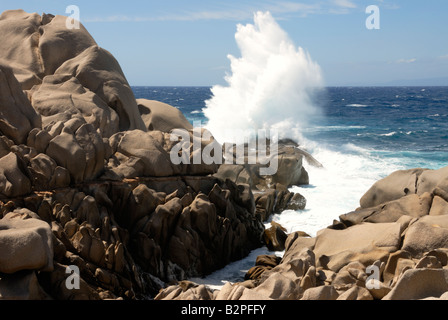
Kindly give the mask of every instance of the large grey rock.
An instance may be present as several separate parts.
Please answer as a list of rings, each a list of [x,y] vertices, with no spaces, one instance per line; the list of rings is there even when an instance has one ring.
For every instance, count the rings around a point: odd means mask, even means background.
[[[398,250],[401,244],[401,225],[398,223],[363,223],[343,230],[324,229],[318,232],[314,249],[315,255],[320,265],[337,272],[342,267],[352,261],[359,261],[365,265],[368,265],[381,258],[387,257],[389,253]]]
[[[416,187],[419,176],[426,170],[419,168],[418,169],[402,170],[394,172],[385,178],[378,181],[364,194],[360,201],[361,208],[370,208],[394,200],[398,199],[404,196],[417,193],[417,189]]]
[[[117,113],[111,108],[96,94],[82,86],[77,79],[69,75],[60,74],[62,75],[54,75],[46,76],[43,80],[42,85],[34,87],[30,92],[33,106],[43,117],[43,127],[59,121],[65,122],[75,117],[82,118],[100,132],[101,136],[108,137],[117,132],[119,127],[119,119]]]
[[[40,84],[44,76],[53,74],[58,67],[64,62],[76,56],[82,52],[87,48],[97,44],[94,40],[81,24],[79,29],[69,29],[65,26],[67,17],[33,13],[27,13],[22,10],[10,10],[2,13],[0,17],[0,28],[2,32],[0,35],[0,58],[5,59],[13,69],[24,90],[30,89],[35,85]]]
[[[52,127],[56,129],[54,137],[49,143],[46,152],[46,154],[56,161],[59,166],[65,168],[69,171],[72,182],[79,183],[97,178],[101,174],[104,169],[105,153],[105,147],[104,142],[98,133],[92,125],[88,124],[81,118],[75,118],[63,124],[59,123]]]
[[[437,186],[446,192],[448,192],[448,165],[447,167],[441,168],[437,170],[427,170],[422,173],[419,178],[417,185],[417,193],[422,194],[425,192],[432,192]]]
[[[7,197],[13,197],[22,196],[27,194],[31,192],[31,183],[29,179],[23,171],[23,166],[18,156],[14,153],[10,152],[5,156],[0,159],[0,194]]]
[[[432,193],[437,187],[447,192],[448,188],[447,178],[448,176],[448,166],[437,170],[432,170],[419,168],[413,169],[396,171],[385,178],[378,181],[367,191],[361,199],[360,202],[362,208],[370,208],[394,200],[396,200],[407,195],[415,194],[422,195],[425,193]]]
[[[44,69],[38,52],[39,40],[40,35],[39,30],[42,21],[42,17],[36,13],[27,13],[22,10],[11,10],[3,12],[0,16],[0,28],[2,31],[0,34],[0,59],[4,59],[8,65],[13,69],[14,73],[21,84],[24,90],[32,88],[32,85],[39,84],[44,73]]]
[[[190,139],[189,144],[189,156],[186,163],[175,164],[172,159],[172,151],[177,143],[170,141],[170,134],[159,131],[144,132],[140,130],[131,130],[133,131],[121,132],[111,137],[110,144],[113,154],[108,163],[108,169],[102,178],[105,179],[118,179],[140,177],[168,177],[178,175],[199,175],[203,176],[215,173],[218,167],[216,163],[206,164],[203,160],[198,164],[194,164],[193,137],[191,133],[189,135]],[[200,151],[206,146],[202,145]]]
[[[382,223],[399,221],[403,222],[407,220],[409,221],[413,218],[419,218],[429,214],[433,200],[433,195],[429,193],[425,193],[421,195],[411,194],[398,199],[386,202],[371,208],[362,208],[340,216],[339,219],[347,226],[358,224],[362,222]]]
[[[290,187],[296,185],[304,185],[309,184],[309,177],[307,172],[303,166],[303,157],[314,166],[323,166],[315,160],[310,154],[287,141],[280,141],[277,147],[273,149],[271,154],[269,142],[267,144],[268,149],[265,155],[261,154],[257,156],[256,163],[248,158],[248,144],[244,145],[244,156],[240,157],[238,151],[238,147],[235,146],[230,153],[233,158],[227,157],[227,161],[231,160],[233,164],[224,164],[220,166],[218,172],[214,175],[221,179],[229,179],[234,182],[248,184],[254,189],[264,190],[268,189],[277,184],[280,184],[286,187]],[[263,175],[261,169],[267,170],[270,166],[274,172],[270,174]]]
[[[39,15],[35,13],[27,13],[22,10],[11,10],[3,13],[0,17],[0,58],[11,67],[24,90],[30,90],[29,94],[32,101],[36,91],[36,106],[40,111],[45,110],[44,116],[64,121],[77,109],[82,111],[84,117],[92,117],[88,122],[96,125],[101,128],[105,136],[110,136],[118,125],[119,130],[146,129],[132,91],[119,64],[109,52],[99,47],[92,37],[82,25],[77,29],[67,29],[66,24],[66,16]],[[97,107],[92,109],[89,114],[89,109],[93,101]],[[73,93],[73,102],[69,93]],[[44,81],[46,75],[51,77]],[[72,78],[76,78],[79,83],[75,82]],[[104,126],[107,121],[110,127]],[[50,122],[51,118],[45,121]]]
[[[420,269],[410,269],[404,272],[398,282],[390,292],[382,300],[413,300],[429,298],[437,298],[448,291],[448,269],[432,269],[422,268]]]
[[[4,218],[0,220],[0,272],[10,274],[23,270],[32,270],[51,271],[53,268],[53,235],[50,226],[46,222],[32,218],[23,220],[16,218],[10,219]]]
[[[162,102],[152,100],[142,99],[137,99],[137,102],[139,110],[146,127],[150,131],[156,131],[169,132],[174,129],[192,130],[193,128],[192,124],[187,120],[180,110],[172,106]]]
[[[39,48],[38,53],[41,57],[45,75],[52,75],[65,62],[77,56],[90,47],[97,45],[95,40],[93,38],[80,22],[79,28],[67,28],[66,25],[67,17],[59,15],[55,16],[43,14],[41,24],[38,29],[40,35],[39,40]]]
[[[402,249],[407,251],[415,257],[421,257],[424,253],[435,249],[444,248],[448,248],[448,215],[442,215],[440,216],[426,216],[411,224],[406,232],[403,242]]]
[[[113,56],[107,51],[97,46],[91,46],[80,54],[72,59],[66,61],[56,70],[55,75],[70,75],[76,78],[83,86],[96,94],[111,108],[119,115],[119,131],[138,129],[147,131],[141,116],[133,93],[127,81],[119,64]]]

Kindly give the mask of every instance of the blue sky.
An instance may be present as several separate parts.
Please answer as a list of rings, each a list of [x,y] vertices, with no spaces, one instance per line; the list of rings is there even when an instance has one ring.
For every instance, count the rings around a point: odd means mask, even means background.
[[[237,24],[253,23],[253,13],[257,11],[270,11],[279,24],[289,35],[296,45],[306,49],[323,70],[326,84],[330,86],[398,84],[421,84],[432,83],[448,85],[448,0],[417,1],[413,0],[327,0],[315,1],[229,0],[225,1],[173,0],[156,1],[140,0],[131,1],[75,0],[1,0],[0,11],[21,8],[28,12],[49,13],[67,15],[66,6],[77,5],[80,10],[80,19],[101,47],[107,49],[117,58],[131,85],[178,86],[210,86],[224,83],[224,75],[231,69],[227,55],[239,56],[234,36]],[[377,5],[380,10],[380,30],[368,30],[364,24],[369,15],[365,12],[368,5]]]

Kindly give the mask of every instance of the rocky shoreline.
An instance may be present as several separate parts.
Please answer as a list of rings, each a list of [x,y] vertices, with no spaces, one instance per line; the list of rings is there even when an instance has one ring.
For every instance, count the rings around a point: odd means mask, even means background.
[[[302,196],[291,193],[278,183],[253,193],[250,185],[240,183],[239,178],[225,177],[216,164],[174,164],[169,157],[176,142],[170,139],[171,129],[184,129],[188,134],[192,146],[196,139],[191,125],[177,109],[157,101],[136,100],[117,61],[110,53],[99,47],[84,27],[70,30],[66,28],[65,17],[16,11],[5,11],[0,17],[0,108],[2,112],[0,125],[0,298],[5,299],[151,299],[165,286],[191,277],[202,276],[244,257],[254,249],[263,246],[264,221],[273,213],[306,205]],[[302,174],[301,155],[288,154],[286,145],[282,155]],[[79,289],[68,288],[67,281],[74,266],[78,269]],[[199,143],[202,152],[214,139]],[[225,172],[242,171],[236,166]],[[189,157],[195,157],[193,148]]]
[[[192,126],[177,109],[157,101],[136,100],[119,64],[109,52],[99,47],[85,28],[67,30],[65,17],[11,10],[0,15],[0,279],[0,299],[15,300],[193,299],[198,300],[239,300],[406,299],[445,298],[448,291],[448,236],[448,202],[447,169],[433,170],[418,169],[395,173],[374,185],[361,200],[361,208],[344,215],[313,238],[302,231],[287,235],[281,225],[274,224],[266,231],[263,223],[273,214],[289,209],[300,210],[306,207],[306,199],[288,190],[289,186],[309,183],[308,174],[302,164],[303,159],[316,166],[321,165],[291,141],[279,141],[279,172],[269,177],[256,174],[261,165],[215,164],[173,164],[170,157],[176,142],[171,140],[170,130],[182,129],[188,132],[190,145],[198,144]],[[285,251],[284,257],[260,256],[243,283],[227,284],[218,292],[184,280],[206,275],[248,255],[250,251],[265,245],[272,251]],[[212,139],[199,142],[201,152],[217,143]],[[70,286],[74,268],[78,270],[77,287]]]
[[[414,169],[394,172],[389,176],[373,185],[361,199],[361,207],[354,211],[340,216],[331,226],[318,232],[317,236],[312,238],[301,232],[296,232],[289,235],[285,241],[285,255],[280,259],[275,256],[259,256],[256,264],[246,275],[246,281],[234,284],[228,283],[220,290],[211,290],[206,287],[191,283],[170,287],[160,292],[156,299],[233,300],[400,300],[438,299],[447,300],[448,294],[448,167],[437,170]]]

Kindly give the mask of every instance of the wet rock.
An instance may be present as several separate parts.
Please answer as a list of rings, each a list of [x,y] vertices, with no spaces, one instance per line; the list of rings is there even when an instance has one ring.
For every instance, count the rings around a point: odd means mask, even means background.
[[[281,258],[274,255],[262,255],[257,257],[256,261],[255,266],[250,269],[249,270],[246,274],[245,276],[245,280],[255,280],[260,279],[261,275],[265,272],[270,270],[277,266],[280,262]]]
[[[275,222],[271,222],[271,226],[270,228],[265,230],[263,237],[264,237],[264,241],[267,247],[270,251],[283,251],[285,248],[285,242],[287,238],[286,229],[279,224]]]

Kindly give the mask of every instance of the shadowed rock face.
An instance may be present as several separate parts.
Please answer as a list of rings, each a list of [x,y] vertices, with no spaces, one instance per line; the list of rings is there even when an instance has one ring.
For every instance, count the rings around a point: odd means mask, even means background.
[[[24,93],[11,68],[3,64],[0,59],[0,110],[2,116],[0,120],[0,132],[5,136],[17,144],[23,144],[26,140],[30,130],[36,128],[41,128],[42,124],[40,115],[35,111]]]
[[[173,129],[186,129],[193,141],[192,127],[181,113],[173,107],[156,101],[136,100],[119,64],[110,53],[99,47],[85,28],[69,30],[65,25],[66,17],[32,13],[16,10],[0,14],[0,239],[1,263],[0,296],[6,299],[86,299],[145,298],[154,296],[165,284],[196,276],[202,276],[245,256],[252,250],[262,245],[264,226],[251,187],[211,176],[218,171],[218,165],[201,163],[173,165],[169,155],[175,144],[168,133]],[[67,266],[75,266],[80,269],[79,290],[69,290],[65,284]],[[282,206],[286,206],[291,196],[282,190]],[[209,144],[204,141],[200,151]]]

